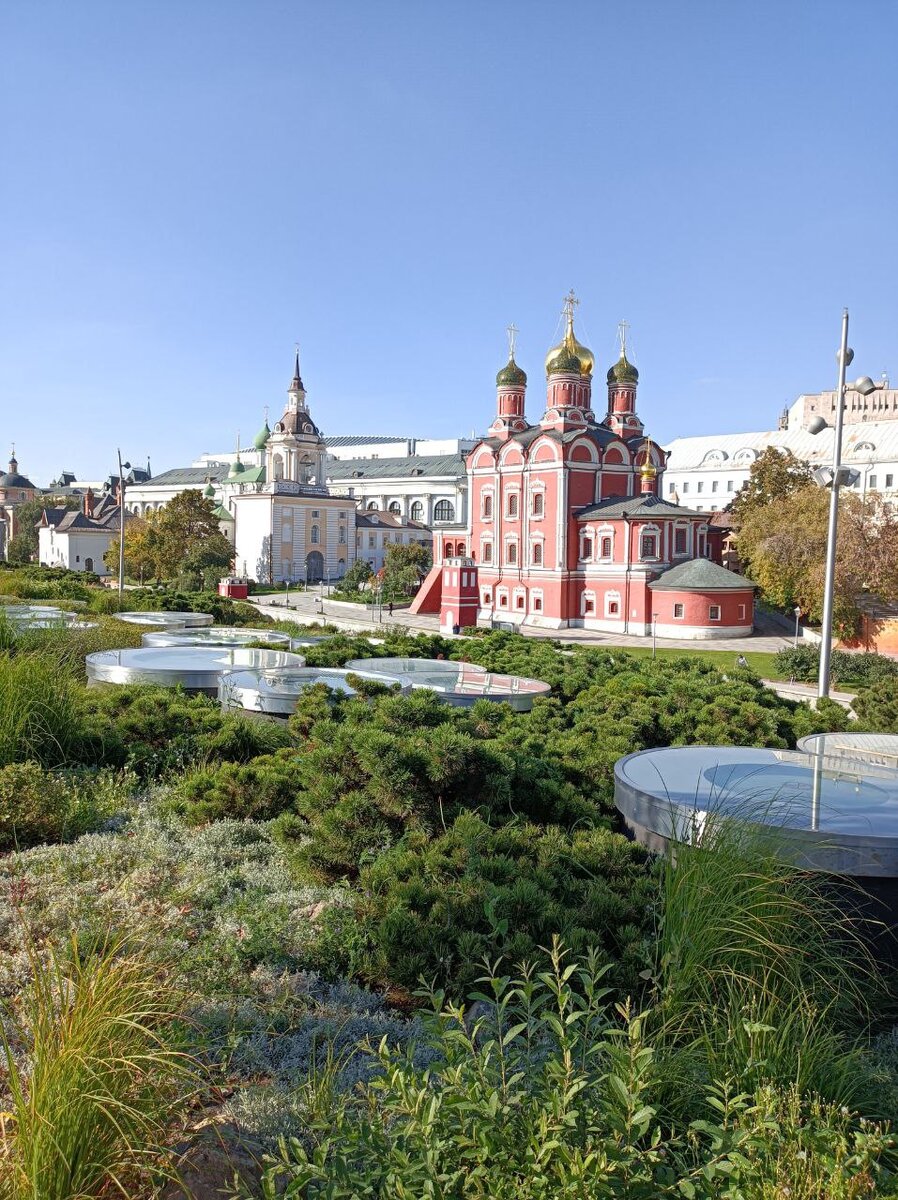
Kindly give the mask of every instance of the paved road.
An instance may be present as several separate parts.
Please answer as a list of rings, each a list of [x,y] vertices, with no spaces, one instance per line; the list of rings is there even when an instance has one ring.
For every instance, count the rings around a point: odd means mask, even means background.
[[[439,618],[433,614],[412,615],[407,609],[395,609],[391,617],[385,609],[379,621],[369,606],[342,603],[322,598],[317,591],[290,593],[288,605],[283,604],[283,597],[272,597],[276,604],[261,599],[253,602],[266,614],[275,618],[284,616],[307,625],[323,618],[340,628],[368,630],[393,626],[406,628],[411,631],[439,633]],[[694,650],[721,650],[733,653],[758,652],[774,653],[792,643],[788,636],[756,636],[749,638],[726,638],[702,640],[678,639],[658,639],[658,647]],[[551,630],[524,625],[522,631],[526,636],[553,639],[569,644],[595,646],[646,647],[651,644],[649,638],[577,629]]]

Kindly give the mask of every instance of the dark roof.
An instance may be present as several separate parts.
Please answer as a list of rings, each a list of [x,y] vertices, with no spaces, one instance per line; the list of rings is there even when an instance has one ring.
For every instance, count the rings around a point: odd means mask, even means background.
[[[434,456],[415,456],[369,459],[345,459],[328,461],[324,470],[328,480],[350,481],[355,478],[364,479],[407,478],[413,476],[444,476],[461,477],[467,473],[463,456],[459,454]]]
[[[324,438],[326,446],[343,447],[357,445],[379,445],[407,443],[410,439],[399,436],[372,435],[372,436],[342,435]]]
[[[34,484],[26,477],[17,472],[13,473],[6,472],[0,475],[0,488],[16,488],[37,490]]]
[[[650,588],[662,590],[730,590],[752,588],[756,586],[753,582],[705,558],[696,558],[673,567],[649,584]]]
[[[230,464],[212,464],[200,467],[175,468],[153,477],[148,482],[148,486],[197,485],[202,485],[210,478],[214,481],[221,481],[227,477]]]
[[[320,436],[320,431],[313,421],[309,412],[305,409],[288,409],[281,416],[273,427],[273,434],[285,433],[295,436],[301,435],[310,436]]]
[[[431,529],[421,522],[404,518],[399,515],[379,510],[364,510],[356,513],[356,526],[370,528],[399,528],[430,533]]]
[[[648,494],[621,498],[610,498],[580,509],[577,515],[577,520],[588,519],[598,516],[617,517],[661,516],[666,517],[690,517],[694,519],[701,516],[692,509],[670,503],[654,494]]]

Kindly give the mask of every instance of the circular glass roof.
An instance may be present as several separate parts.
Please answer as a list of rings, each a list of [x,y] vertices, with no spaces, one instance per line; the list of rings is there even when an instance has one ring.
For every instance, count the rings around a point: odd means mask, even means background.
[[[203,628],[151,632],[142,635],[142,645],[146,647],[211,646],[238,646],[261,641],[286,649],[293,649],[315,644],[324,639],[313,639],[293,638],[285,632],[274,630],[224,626],[210,626]]]
[[[812,754],[822,754],[828,757],[837,756],[851,758],[873,766],[883,766],[898,769],[898,735],[889,734],[839,732],[809,735],[799,740],[797,744],[799,750]]]
[[[81,620],[77,613],[47,605],[29,605],[11,605],[0,608],[0,620],[4,617],[19,631],[39,629],[77,629],[96,628],[98,623]]]
[[[398,686],[406,691],[395,677],[371,671],[352,672],[340,669],[301,667],[281,670],[264,669],[227,672],[220,677],[218,696],[224,706],[241,708],[253,711],[284,715],[292,713],[302,692],[320,684],[348,695],[357,694],[346,678],[351,674],[390,687]]]
[[[112,614],[118,619],[133,624],[163,626],[176,629],[192,628],[202,626],[211,626],[213,622],[213,615],[203,613],[159,611],[140,611],[136,612],[123,612]]]
[[[518,711],[529,711],[536,697],[550,693],[550,685],[541,681],[524,677],[489,672],[480,665],[449,660],[392,657],[384,658],[354,659],[345,664],[346,669],[380,671],[395,677],[412,688],[422,688],[435,691],[447,702],[460,705],[469,705],[481,699],[508,703]]]
[[[87,679],[97,682],[121,684],[132,683],[150,683],[162,686],[180,686],[192,690],[216,690],[222,673],[243,668],[289,668],[302,667],[305,659],[287,651],[240,647],[185,646],[168,648],[161,647],[99,651],[86,656]]]
[[[625,756],[615,764],[615,804],[640,841],[656,848],[670,840],[693,840],[716,817],[729,817],[774,830],[806,868],[853,874],[898,876],[898,772],[839,757],[811,757],[804,753],[769,749],[701,746],[654,749]]]

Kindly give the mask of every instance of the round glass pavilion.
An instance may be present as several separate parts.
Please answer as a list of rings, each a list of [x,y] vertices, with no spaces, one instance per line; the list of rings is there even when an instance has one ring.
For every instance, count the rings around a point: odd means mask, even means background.
[[[517,711],[530,711],[535,698],[551,691],[549,684],[531,678],[489,672],[479,665],[449,660],[391,657],[355,659],[345,664],[346,669],[380,671],[395,677],[413,689],[421,688],[435,691],[444,701],[459,706],[470,706],[480,699],[508,703]]]
[[[170,648],[158,647],[99,651],[86,656],[86,669],[89,682],[111,684],[147,683],[168,687],[180,686],[189,691],[217,695],[219,681],[222,673],[247,668],[273,668],[280,669],[301,667],[305,664],[302,656],[287,651],[240,647],[186,646]]]

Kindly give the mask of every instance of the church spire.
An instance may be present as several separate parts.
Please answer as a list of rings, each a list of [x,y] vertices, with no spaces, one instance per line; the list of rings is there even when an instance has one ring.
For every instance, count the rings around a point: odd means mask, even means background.
[[[294,373],[288,393],[288,409],[295,410],[304,406],[305,396],[306,394],[300,372],[299,349],[297,344],[295,355],[295,362]]]

